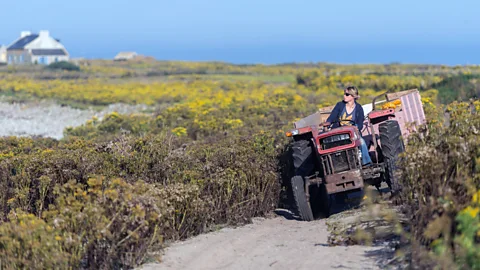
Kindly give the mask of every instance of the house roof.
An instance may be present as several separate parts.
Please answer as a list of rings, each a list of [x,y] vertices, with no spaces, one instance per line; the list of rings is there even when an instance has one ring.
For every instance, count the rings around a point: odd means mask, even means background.
[[[133,57],[139,55],[135,52],[120,52],[114,57],[117,58],[126,58]]]
[[[62,49],[32,49],[32,55],[39,56],[37,55],[46,56],[61,56],[66,55],[66,52]]]
[[[35,34],[32,34],[19,39],[13,44],[8,47],[7,50],[13,50],[24,49],[24,47],[37,38],[38,38],[39,35]]]

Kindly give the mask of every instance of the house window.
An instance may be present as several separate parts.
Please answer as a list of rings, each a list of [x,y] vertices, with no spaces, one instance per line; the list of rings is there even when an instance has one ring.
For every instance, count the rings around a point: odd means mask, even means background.
[[[25,56],[21,55],[19,57],[19,62],[24,62],[24,57]]]
[[[13,58],[10,54],[8,57],[8,62],[10,65],[13,61]]]

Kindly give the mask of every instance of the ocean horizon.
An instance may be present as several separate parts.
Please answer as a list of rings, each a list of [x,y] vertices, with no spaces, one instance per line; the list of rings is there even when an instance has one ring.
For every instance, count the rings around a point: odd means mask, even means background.
[[[360,46],[344,47],[302,46],[249,46],[227,47],[216,46],[208,47],[151,47],[140,44],[136,46],[127,46],[113,51],[112,47],[106,48],[76,48],[76,46],[67,47],[72,57],[83,57],[89,59],[112,59],[119,51],[135,51],[142,55],[154,57],[158,60],[185,61],[216,61],[234,64],[263,64],[268,65],[290,63],[318,63],[355,64],[391,64],[389,63],[444,65],[450,66],[463,65],[476,65],[480,64],[479,46]]]

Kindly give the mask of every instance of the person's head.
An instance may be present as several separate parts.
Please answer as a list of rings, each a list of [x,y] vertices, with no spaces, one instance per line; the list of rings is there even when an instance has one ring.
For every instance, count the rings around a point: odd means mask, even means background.
[[[345,102],[349,102],[357,99],[360,97],[358,93],[358,89],[354,86],[349,86],[344,89],[344,95],[343,97]]]

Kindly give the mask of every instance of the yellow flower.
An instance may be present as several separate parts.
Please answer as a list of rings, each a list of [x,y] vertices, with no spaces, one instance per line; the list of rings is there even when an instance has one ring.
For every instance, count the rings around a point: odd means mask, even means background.
[[[474,218],[477,216],[480,211],[480,208],[478,207],[473,208],[470,206],[469,206],[463,210],[462,211],[462,212],[467,214]]]
[[[382,105],[382,109],[394,109],[401,106],[401,101],[397,99],[398,100],[396,100],[389,102],[386,103]]]
[[[117,199],[119,196],[117,191],[113,189],[107,189],[104,193],[105,196],[110,199],[113,200]]]
[[[119,116],[120,116],[118,112],[114,112],[110,113],[107,117],[107,119],[112,119],[119,118]]]
[[[230,128],[235,128],[242,127],[243,125],[243,121],[239,119],[227,119],[223,121],[225,122],[224,123]]]
[[[183,127],[177,127],[170,131],[173,133],[178,136],[185,136],[187,133],[187,129]]]
[[[42,151],[42,154],[47,154],[52,153],[55,151],[51,149],[46,149]]]
[[[472,202],[475,203],[479,203],[480,201],[479,202],[480,194],[480,190],[478,191],[473,195]]]

